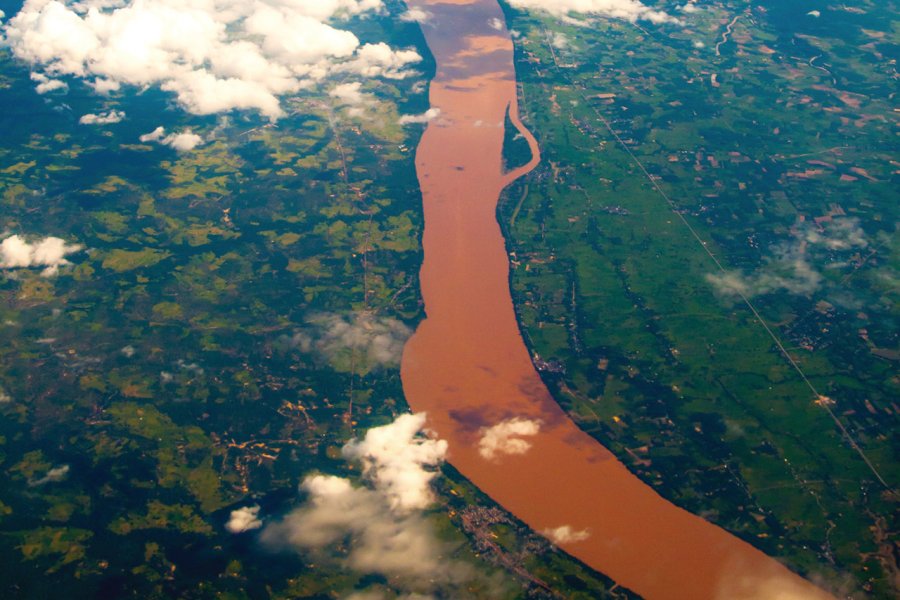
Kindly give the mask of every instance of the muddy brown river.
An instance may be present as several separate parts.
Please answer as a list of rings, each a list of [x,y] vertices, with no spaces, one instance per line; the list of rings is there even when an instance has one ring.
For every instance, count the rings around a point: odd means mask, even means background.
[[[768,556],[716,526],[673,505],[628,471],[608,450],[577,427],[551,397],[534,368],[518,328],[508,285],[509,262],[495,210],[502,188],[538,164],[538,144],[518,119],[512,42],[496,0],[413,0],[410,4],[431,14],[422,28],[439,67],[431,88],[431,103],[442,112],[429,125],[417,150],[416,165],[425,205],[424,261],[420,275],[427,316],[405,348],[402,365],[403,388],[413,411],[427,412],[429,427],[449,443],[449,461],[472,482],[510,512],[577,558],[645,598],[704,600],[827,598],[831,597]],[[502,174],[503,121],[508,106],[513,121],[532,146],[534,157],[530,164],[510,174]]]

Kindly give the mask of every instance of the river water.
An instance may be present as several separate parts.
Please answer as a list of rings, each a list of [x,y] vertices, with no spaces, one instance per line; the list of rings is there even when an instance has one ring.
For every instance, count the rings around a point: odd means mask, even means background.
[[[406,398],[415,412],[427,412],[429,427],[449,443],[449,461],[473,483],[533,529],[556,539],[564,550],[646,598],[727,599],[831,598],[827,594],[738,538],[668,502],[631,473],[603,446],[578,428],[551,397],[534,368],[518,328],[508,286],[509,262],[496,214],[496,204],[503,187],[538,164],[538,145],[518,119],[512,42],[496,0],[414,0],[409,4],[431,14],[422,28],[437,62],[437,75],[431,86],[431,104],[442,112],[429,125],[417,150],[416,163],[425,206],[424,259],[420,277],[427,316],[406,346],[401,367]],[[508,106],[512,120],[530,143],[535,157],[529,165],[509,174],[502,174],[503,123]]]

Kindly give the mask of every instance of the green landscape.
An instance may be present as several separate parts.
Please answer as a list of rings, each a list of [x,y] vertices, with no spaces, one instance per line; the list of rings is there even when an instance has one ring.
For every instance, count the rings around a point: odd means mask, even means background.
[[[191,111],[175,88],[134,81],[102,94],[102,78],[22,60],[5,37],[0,48],[0,451],[0,593],[3,597],[289,599],[636,598],[630,591],[571,557],[484,495],[447,461],[423,462],[433,498],[425,510],[401,516],[379,552],[409,532],[434,552],[439,576],[412,567],[360,567],[358,551],[369,532],[358,524],[313,549],[278,538],[278,528],[312,512],[315,478],[349,481],[356,496],[382,493],[354,444],[409,412],[400,377],[402,346],[426,315],[419,287],[424,221],[414,152],[428,121],[428,83],[436,71],[418,20],[401,0],[384,0],[371,12],[341,12],[329,19],[364,43],[419,53],[403,75],[334,69],[315,84],[285,89],[277,119],[254,109]],[[900,228],[897,85],[900,27],[895,0],[645,1],[678,20],[663,23],[524,9],[516,1],[500,0],[514,40],[521,118],[541,144],[542,163],[503,192],[497,216],[507,240],[512,295],[523,336],[546,385],[573,420],[665,498],[731,532],[841,598],[894,598],[900,589],[897,531],[900,398]],[[529,148],[507,117],[504,157],[508,171],[530,160]],[[3,35],[26,1],[0,0]],[[9,258],[27,250],[30,264]]]
[[[510,28],[515,31],[523,117],[542,146],[542,165],[507,191],[498,216],[508,236],[514,298],[524,334],[535,356],[558,367],[544,368],[544,379],[576,421],[667,498],[733,532],[798,571],[840,592],[889,597],[899,581],[896,551],[898,375],[898,228],[895,89],[896,6],[869,2],[812,16],[806,2],[726,2],[705,5],[682,26],[654,27],[615,21],[570,22],[506,7]],[[511,142],[509,162],[521,162],[521,152]],[[831,415],[846,428],[850,443]]]
[[[425,516],[449,554],[473,569],[463,582],[442,583],[439,591],[411,576],[360,572],[346,567],[347,544],[313,555],[260,546],[251,533],[235,535],[225,529],[231,510],[257,504],[262,514],[276,519],[304,501],[296,486],[312,472],[361,479],[358,467],[340,456],[343,444],[407,411],[399,379],[399,350],[422,316],[418,284],[422,216],[413,156],[423,125],[400,125],[400,114],[420,114],[428,107],[426,79],[432,67],[417,24],[396,20],[403,7],[393,2],[382,16],[350,23],[357,35],[415,47],[425,58],[417,78],[367,81],[358,90],[369,99],[362,105],[313,89],[286,103],[287,115],[274,124],[252,113],[198,117],[175,108],[169,95],[155,90],[101,96],[74,80],[66,93],[36,94],[28,67],[1,49],[0,105],[4,106],[0,177],[2,231],[35,243],[39,237],[58,236],[74,249],[54,277],[37,269],[0,269],[0,538],[0,587],[5,598],[45,598],[65,586],[67,597],[204,598],[329,598],[376,591],[390,598],[416,592],[452,597],[599,597],[613,584],[555,549],[494,504],[448,466],[436,485],[437,503]],[[163,121],[167,130],[189,130],[205,142],[186,153],[145,138]],[[129,117],[104,127],[78,123],[78,115],[119,112]]]

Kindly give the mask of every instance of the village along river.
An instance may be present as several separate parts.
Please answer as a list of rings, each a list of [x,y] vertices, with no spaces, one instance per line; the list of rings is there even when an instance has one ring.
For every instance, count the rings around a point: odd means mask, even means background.
[[[414,411],[428,413],[428,426],[449,443],[449,461],[474,484],[533,529],[556,538],[562,549],[645,598],[704,600],[826,598],[830,596],[753,547],[712,524],[673,505],[628,471],[607,449],[577,427],[551,397],[534,368],[518,328],[508,285],[509,262],[495,210],[502,188],[538,164],[538,144],[518,119],[512,42],[496,0],[419,0],[409,3],[432,14],[422,28],[437,63],[437,75],[431,86],[431,104],[442,112],[426,129],[417,151],[416,164],[424,201],[424,261],[420,277],[427,316],[405,348],[401,373],[407,400]],[[532,162],[510,174],[502,174],[503,123],[508,106],[512,121],[531,144]]]

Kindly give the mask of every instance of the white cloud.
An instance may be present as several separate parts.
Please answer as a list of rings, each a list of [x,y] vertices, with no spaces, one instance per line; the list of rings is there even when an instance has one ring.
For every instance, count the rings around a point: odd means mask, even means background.
[[[0,405],[8,404],[12,402],[12,397],[0,386]]]
[[[742,295],[748,298],[781,290],[798,295],[808,295],[818,290],[822,282],[822,275],[814,269],[805,256],[792,247],[778,251],[775,258],[769,262],[762,270],[754,274],[746,275],[738,271],[729,271],[722,273],[708,274],[706,278],[720,295],[735,296]]]
[[[555,48],[559,50],[563,50],[568,48],[570,44],[568,37],[564,34],[559,32],[555,32],[551,41],[551,45]]]
[[[254,505],[255,506],[244,507],[231,511],[229,520],[225,526],[228,531],[236,534],[260,528],[262,526],[262,522],[258,517],[260,510],[260,506]]]
[[[0,242],[0,267],[7,268],[23,268],[32,266],[33,258],[33,246],[17,235],[13,235]]]
[[[514,417],[487,428],[482,428],[481,437],[478,444],[480,456],[488,460],[492,460],[501,454],[517,455],[526,453],[531,447],[531,443],[521,437],[535,436],[540,431],[540,421],[527,419],[519,417]]]
[[[823,275],[812,264],[832,258],[835,253],[853,251],[867,246],[869,242],[856,217],[832,219],[819,225],[802,224],[794,231],[794,240],[776,246],[761,268],[749,274],[736,270],[707,274],[706,278],[720,295],[734,297],[742,295],[749,298],[759,295],[780,291],[798,295],[809,295],[820,289],[824,281]],[[847,264],[830,263],[830,267],[841,267]]]
[[[5,17],[5,12],[2,10],[0,10],[0,20],[4,19]]]
[[[361,92],[361,83],[357,82],[338,84],[329,93],[329,95],[344,104],[356,105],[364,103],[369,98]]]
[[[540,533],[549,539],[555,544],[561,545],[583,541],[589,538],[590,534],[588,530],[576,530],[567,524],[559,527],[544,530]]]
[[[583,13],[615,18],[631,21],[644,20],[656,23],[675,22],[676,20],[667,14],[648,7],[637,0],[509,0],[510,4],[516,8],[536,10],[544,10],[562,18],[571,12]]]
[[[868,239],[857,217],[835,219],[825,222],[819,228],[808,228],[805,232],[805,240],[811,244],[821,244],[831,250],[846,250],[854,248],[864,248],[868,246]]]
[[[48,237],[33,243],[27,241],[19,235],[12,235],[0,241],[0,269],[30,268],[45,267],[41,275],[48,276],[55,275],[61,266],[70,264],[65,257],[82,249],[82,245],[68,244],[63,239],[55,237]]]
[[[203,143],[203,138],[197,134],[193,133],[191,129],[187,129],[181,132],[166,135],[165,128],[161,126],[149,133],[141,135],[139,139],[142,142],[156,142],[160,144],[169,146],[180,152],[191,150]]]
[[[68,475],[70,469],[69,465],[62,465],[62,466],[51,468],[46,475],[36,480],[30,480],[28,483],[29,487],[37,487],[42,486],[48,483],[63,481]]]
[[[792,574],[776,563],[772,565],[766,565],[762,568],[752,568],[742,559],[730,559],[726,563],[718,578],[712,600],[805,600],[841,597],[851,597],[851,594],[841,593],[830,594],[813,586],[820,585],[827,590],[828,585],[813,574],[809,581]]]
[[[427,123],[439,117],[441,113],[440,109],[435,107],[431,107],[426,112],[419,115],[405,115],[400,117],[399,122],[401,125],[410,124],[418,124]]]
[[[291,345],[299,347],[303,352],[317,351],[334,364],[344,362],[352,353],[354,366],[358,373],[367,372],[375,367],[399,364],[406,341],[413,334],[410,328],[396,319],[376,317],[369,313],[361,312],[346,316],[328,313],[312,315],[308,320],[310,327],[294,335],[289,341]]]
[[[36,92],[41,95],[55,91],[68,91],[68,86],[65,82],[56,79],[52,79],[41,73],[34,72],[30,74],[31,80],[37,83],[35,88]]]
[[[436,474],[433,468],[443,462],[447,449],[447,441],[427,439],[418,435],[425,423],[425,414],[399,416],[391,425],[369,429],[363,440],[349,442],[343,449],[343,455],[348,459],[360,461],[363,465],[363,472],[388,499],[392,508],[405,511],[424,508],[433,500],[429,484]]]
[[[700,11],[694,2],[689,2],[685,4],[678,7],[679,11],[690,14],[691,13],[695,13]]]
[[[95,79],[95,80],[86,82],[88,86],[94,89],[95,92],[102,95],[107,95],[121,89],[121,84],[117,81],[105,79]]]
[[[84,114],[79,120],[79,124],[97,125],[110,124],[121,122],[125,117],[125,112],[113,110],[105,113],[95,114]]]
[[[412,591],[426,591],[445,584],[462,583],[471,577],[470,568],[448,557],[454,549],[438,539],[430,523],[420,511],[431,501],[430,482],[434,475],[430,469],[443,462],[447,443],[424,438],[420,434],[425,419],[424,415],[402,415],[392,424],[370,429],[363,440],[351,442],[344,447],[344,456],[364,463],[363,475],[371,487],[356,487],[348,479],[325,475],[307,476],[300,488],[308,494],[306,503],[279,522],[266,527],[262,535],[263,542],[275,547],[288,547],[316,554],[326,559],[339,552],[338,560],[347,567],[363,573],[379,573],[392,578],[405,578]]]
[[[141,142],[158,141],[162,139],[165,135],[165,127],[159,126],[151,132],[146,134],[141,135],[139,139]]]
[[[203,143],[202,137],[194,133],[189,129],[179,133],[174,133],[167,136],[160,141],[161,144],[169,146],[180,152],[191,150]]]
[[[419,7],[410,7],[407,11],[400,16],[400,21],[424,23],[434,16],[429,12]]]
[[[367,78],[380,77],[391,79],[402,79],[414,74],[406,68],[421,61],[421,57],[415,50],[393,50],[385,43],[365,44],[357,51],[355,57],[351,60],[334,66],[334,70],[340,72],[347,72],[357,74]]]
[[[173,93],[184,109],[196,114],[209,114],[238,109],[254,110],[274,120],[283,114],[279,97],[298,92],[336,71],[354,73],[369,77],[404,78],[406,67],[422,59],[414,50],[394,50],[382,43],[364,44],[351,32],[340,28],[341,18],[384,10],[382,0],[157,0],[150,2],[143,0],[26,0],[21,10],[3,28],[5,41],[15,56],[42,70],[45,75],[81,77],[100,94],[118,90],[121,85],[156,86]],[[62,89],[50,80],[38,84],[39,90]]]
[[[488,20],[488,25],[493,29],[497,31],[501,31],[503,29],[504,25],[503,21],[498,18],[492,18]]]
[[[427,581],[442,577],[446,567],[446,548],[438,541],[430,524],[418,512],[403,514],[396,514],[377,490],[355,487],[346,479],[333,476],[316,475],[305,479],[301,487],[309,495],[306,504],[290,514],[282,521],[265,528],[262,539],[266,543],[277,546],[288,545],[300,550],[316,552],[332,549],[347,538],[351,540],[345,556],[341,559],[349,568],[366,573],[381,573],[390,577],[403,576]]]

